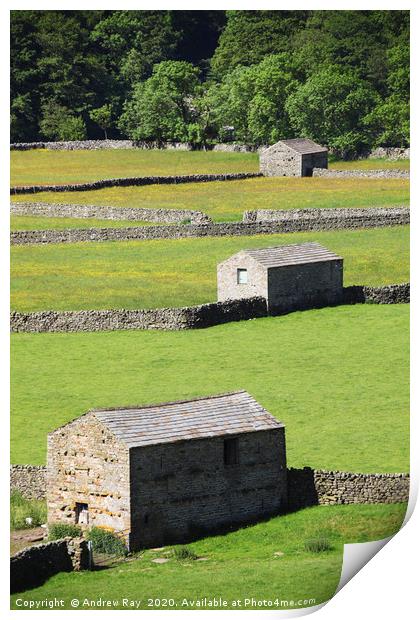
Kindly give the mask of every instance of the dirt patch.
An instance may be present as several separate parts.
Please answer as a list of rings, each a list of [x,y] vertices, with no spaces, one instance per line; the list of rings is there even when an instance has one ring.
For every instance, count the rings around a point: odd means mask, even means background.
[[[45,542],[47,536],[46,529],[41,527],[32,528],[17,530],[12,530],[10,536],[10,554],[13,555],[24,548]]]

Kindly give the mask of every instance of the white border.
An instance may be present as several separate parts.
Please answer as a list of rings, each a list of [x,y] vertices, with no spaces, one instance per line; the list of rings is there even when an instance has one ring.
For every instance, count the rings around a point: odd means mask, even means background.
[[[355,613],[368,617],[393,618],[397,616],[410,619],[419,611],[416,596],[418,585],[418,573],[420,542],[420,511],[417,509],[401,531],[354,578],[317,613],[321,620],[354,619]],[[121,2],[118,9],[176,9],[180,10],[233,9],[282,9],[305,10],[309,9],[338,10],[348,9],[359,10],[411,10],[412,24],[412,67],[419,68],[419,46],[415,44],[419,36],[419,11],[414,0],[397,3],[388,0],[364,2],[359,0],[335,2],[328,1],[283,3],[267,0],[260,4],[244,0],[240,2],[214,0],[213,2]],[[1,326],[1,393],[4,411],[8,411],[9,395],[8,366],[9,334],[9,310],[6,284],[9,278],[8,224],[9,183],[6,177],[6,167],[3,163],[3,177],[1,186],[3,207],[0,212],[0,252],[3,280],[0,310]],[[413,510],[419,482],[420,460],[419,449],[420,425],[417,411],[419,403],[417,381],[419,330],[414,319],[417,308],[417,291],[413,286],[411,311],[412,317],[412,343],[414,350],[412,357],[411,481],[410,513]],[[115,3],[104,0],[86,3],[78,2],[10,2],[1,8],[2,84],[6,85],[9,81],[9,10],[35,9],[39,10],[68,9],[116,9]],[[413,209],[412,214],[412,267],[411,282],[417,284],[419,263],[417,198],[419,194],[419,183],[414,174],[412,180]],[[9,585],[7,577],[9,568],[8,538],[5,534],[3,538],[1,565],[4,577],[1,584],[1,609],[8,618],[16,612],[9,610]],[[8,425],[3,424],[0,441],[3,455],[1,483],[2,497],[8,497],[9,477],[9,438]],[[2,99],[2,113],[0,117],[3,162],[9,161],[9,119],[6,91]],[[419,169],[417,151],[419,126],[415,112],[412,116],[412,148],[411,167],[413,171]],[[277,612],[266,611],[265,615],[280,617],[304,615],[316,609]],[[140,615],[154,614],[154,618],[182,617],[184,612],[180,611],[167,612],[147,611]],[[413,70],[412,109],[419,110],[418,83]],[[195,611],[195,616],[205,614],[207,619],[223,612]],[[247,618],[260,618],[262,613],[247,611]],[[102,615],[102,611],[90,611],[89,617]],[[110,617],[120,617],[120,612],[112,611]],[[242,612],[226,612],[238,617]],[[2,530],[7,533],[8,522]],[[72,610],[58,613],[71,614]]]

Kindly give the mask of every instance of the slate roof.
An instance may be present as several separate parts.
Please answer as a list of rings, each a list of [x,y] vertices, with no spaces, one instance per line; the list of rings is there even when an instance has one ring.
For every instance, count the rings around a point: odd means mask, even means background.
[[[96,410],[92,412],[115,436],[130,448],[164,443],[246,433],[283,427],[282,423],[277,420],[245,391],[200,398],[192,400],[170,402],[154,405],[104,410]]]
[[[258,263],[267,268],[310,263],[338,260],[342,260],[342,258],[316,242],[308,242],[308,243],[248,250],[242,252],[251,257]]]
[[[295,151],[301,154],[307,154],[323,152],[328,151],[327,148],[320,145],[309,139],[301,138],[293,139],[283,140],[279,141]]]

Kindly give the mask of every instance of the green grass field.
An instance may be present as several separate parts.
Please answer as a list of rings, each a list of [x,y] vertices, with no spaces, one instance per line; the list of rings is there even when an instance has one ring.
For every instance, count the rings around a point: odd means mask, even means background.
[[[330,162],[329,167],[332,169],[344,170],[351,169],[362,169],[366,170],[371,169],[393,169],[410,170],[410,160],[393,160],[377,158],[368,159],[366,159],[343,161],[338,161]]]
[[[258,172],[258,153],[231,153],[198,151],[190,152],[179,151],[137,150],[112,150],[78,151],[36,150],[26,151],[11,151],[11,185],[42,184],[62,184],[70,182],[84,182],[107,178],[156,175],[173,175],[203,173]],[[331,162],[329,167],[338,169],[347,168],[409,168],[409,161],[392,161],[384,159],[368,159],[342,162]]]
[[[356,305],[294,313],[286,316],[239,322],[202,330],[181,332],[139,331],[56,334],[12,334],[12,463],[45,463],[47,433],[92,408],[160,402],[246,389],[269,411],[286,425],[288,464],[297,467],[308,465],[318,468],[371,472],[409,471],[408,353],[409,305]]]
[[[140,176],[177,175],[205,173],[258,172],[258,155],[250,153],[232,153],[193,151],[137,150],[111,149],[91,151],[84,150],[76,151],[39,150],[23,151],[11,151],[11,185],[79,183],[101,179]]]
[[[12,196],[12,201],[23,202],[34,199],[39,202],[88,204],[150,208],[181,209],[191,209],[203,211],[216,221],[242,220],[243,211],[255,209],[283,209],[314,208],[390,206],[409,204],[409,181],[405,179],[354,179],[320,178],[285,178],[261,178],[233,181],[171,185],[160,185],[140,187],[119,187],[83,192],[48,192],[36,194],[34,198],[27,195]]]
[[[180,610],[199,609],[194,602],[205,597],[209,599],[220,598],[227,601],[226,609],[263,609],[245,603],[245,599],[272,600],[272,610],[311,606],[322,603],[333,596],[340,578],[344,543],[363,542],[384,538],[398,531],[404,518],[406,508],[405,504],[390,505],[313,507],[293,514],[272,518],[268,521],[221,536],[209,537],[188,545],[202,560],[180,562],[171,557],[172,547],[159,552],[147,551],[109,569],[94,572],[62,573],[53,577],[43,586],[11,597],[12,610],[22,608],[23,602],[55,598],[64,599],[66,609],[71,609],[70,599],[80,599],[80,610],[93,609],[98,598],[116,601],[112,608],[125,609],[123,599],[140,600],[139,609],[162,609],[155,599],[173,599],[168,608]],[[331,542],[332,550],[313,554],[305,550],[305,540],[321,533]],[[166,564],[157,565],[151,561],[158,557],[171,558]],[[234,607],[233,602],[240,599],[241,607]]]
[[[140,221],[127,220],[123,221],[115,220],[103,220],[92,218],[66,218],[30,216],[11,216],[10,221],[10,228],[12,231],[25,230],[44,230],[53,229],[60,230],[78,228],[76,229],[93,228],[114,228],[159,225],[157,223]]]
[[[390,228],[267,235],[244,237],[207,238],[143,241],[13,246],[11,253],[12,269],[11,308],[19,311],[119,308],[150,308],[182,306],[209,302],[216,300],[216,265],[241,249],[316,241],[345,258],[345,285],[362,284],[379,285],[409,281],[409,227],[398,226]]]

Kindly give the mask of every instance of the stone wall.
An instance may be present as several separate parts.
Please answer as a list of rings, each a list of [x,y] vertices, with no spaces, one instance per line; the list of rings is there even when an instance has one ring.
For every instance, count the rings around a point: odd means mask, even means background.
[[[313,173],[314,177],[348,178],[400,178],[409,179],[410,175],[409,171],[400,169],[375,169],[369,170],[359,169],[339,170],[318,168],[314,168]]]
[[[194,149],[190,143],[170,142],[159,143],[155,141],[149,142],[143,141],[121,140],[112,140],[92,140],[72,141],[42,142],[20,143],[13,143],[9,146],[11,150],[27,150],[38,149],[61,150],[91,150],[114,149],[131,149],[135,148],[144,149],[171,149],[187,151]]]
[[[263,176],[259,173],[228,173],[224,174],[200,174],[169,176],[149,176],[124,178],[106,179],[78,184],[48,185],[20,186],[10,187],[10,193],[15,195],[28,194],[43,192],[57,192],[88,191],[112,187],[145,186],[159,184],[175,184],[238,180],[258,177]]]
[[[212,221],[204,212],[185,209],[164,209],[142,208],[118,207],[103,205],[86,205],[51,203],[21,202],[21,203],[10,203],[10,211],[11,215],[26,216],[58,217],[69,218],[95,218],[107,220],[134,221],[145,221],[170,224],[175,223],[180,224],[187,220],[194,224],[204,224]]]
[[[276,210],[262,209],[243,212],[243,222],[248,223],[257,223],[278,222],[289,226],[296,225],[296,230],[320,230],[344,228],[362,228],[410,224],[410,211],[408,207],[397,206],[393,207],[341,208],[311,208],[291,210]]]
[[[390,285],[379,287],[355,286],[345,287],[343,290],[343,304],[366,303],[387,304],[410,303],[410,283],[403,283],[401,284]]]
[[[22,465],[10,465],[10,491],[17,491],[24,497],[28,499],[45,499],[46,475],[46,466]]]
[[[395,160],[403,160],[410,159],[410,148],[383,147],[378,147],[370,152],[368,156],[370,158],[385,158]]]
[[[30,313],[21,313],[15,312],[11,314],[11,331],[16,332],[70,332],[139,329],[159,329],[172,330],[191,329],[208,327],[233,321],[245,320],[267,316],[267,309],[266,300],[262,298],[254,298],[243,300],[232,300],[181,308],[168,308],[152,310],[111,310],[59,311],[45,311]]]
[[[254,152],[268,148],[268,145],[258,147],[254,145],[235,143],[236,142],[227,143],[209,144],[204,147],[198,147],[189,143],[173,142],[141,141],[123,140],[86,140],[82,141],[50,142],[11,143],[10,150],[24,150],[39,149],[62,150],[90,150],[113,149],[139,149],[152,150],[152,149],[189,151],[194,150],[212,150],[222,152]]]
[[[410,484],[410,477],[409,473],[383,474],[369,474],[333,471],[317,470],[308,467],[301,469],[288,468],[288,504],[291,511],[314,505],[353,504],[398,503],[408,501]]]
[[[221,436],[193,441],[182,441],[131,449],[131,481],[132,503],[130,549],[188,541],[209,532],[254,521],[283,511],[287,508],[286,493],[286,461],[284,427],[271,430],[237,435],[239,464],[224,465],[224,443],[225,437]]]
[[[87,541],[81,538],[64,538],[24,549],[10,558],[10,571],[11,593],[21,592],[41,585],[50,577],[60,572],[66,572],[83,570],[89,568],[89,554]]]
[[[198,224],[185,225],[108,228],[20,231],[11,231],[10,240],[11,245],[86,242],[168,239],[254,235],[340,229],[351,229],[403,225],[410,223],[410,212],[408,208],[403,207],[385,208],[335,209],[305,209],[293,211],[248,211],[244,213],[245,222],[208,223],[204,225]],[[257,218],[267,218],[267,221],[258,221]]]
[[[10,327],[12,332],[70,332],[93,331],[108,331],[134,329],[152,329],[175,330],[205,328],[234,321],[247,320],[268,316],[267,301],[263,296],[254,298],[229,300],[182,308],[169,308],[150,310],[92,310],[70,311],[43,311],[30,313],[12,312],[10,316]],[[378,287],[351,286],[343,288],[342,304],[365,303],[391,304],[396,303],[410,303],[410,283],[405,283]],[[282,313],[291,312],[296,308],[282,308]]]

